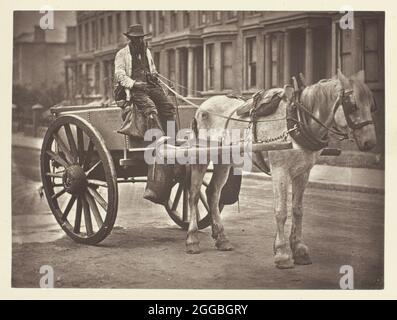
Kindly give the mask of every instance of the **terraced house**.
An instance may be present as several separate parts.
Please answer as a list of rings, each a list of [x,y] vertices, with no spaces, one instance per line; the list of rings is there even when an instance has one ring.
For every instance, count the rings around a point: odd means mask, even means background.
[[[380,12],[355,12],[353,29],[340,28],[340,19],[343,14],[328,12],[208,11],[93,11],[85,12],[79,11],[77,15],[77,53],[65,58],[65,72],[69,99],[75,102],[88,102],[94,99],[107,99],[112,97],[114,60],[115,52],[124,45],[126,40],[122,33],[132,23],[142,23],[146,31],[153,34],[148,39],[157,67],[162,75],[178,84],[174,87],[182,94],[189,97],[206,97],[222,93],[232,92],[243,95],[250,95],[259,89],[281,86],[290,82],[291,77],[303,72],[309,84],[333,76],[339,67],[347,76],[364,68],[368,86],[372,89],[380,111],[377,116],[379,132],[383,132],[384,78],[384,14]]]

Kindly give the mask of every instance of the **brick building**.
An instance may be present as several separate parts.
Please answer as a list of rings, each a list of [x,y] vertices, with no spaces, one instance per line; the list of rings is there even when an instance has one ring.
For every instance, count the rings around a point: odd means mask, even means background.
[[[91,101],[92,99],[111,98],[112,93],[114,66],[114,57],[118,49],[125,45],[126,40],[122,33],[132,23],[143,23],[146,32],[152,33],[148,40],[157,66],[161,74],[179,84],[178,91],[189,97],[205,97],[222,93],[233,92],[244,95],[249,95],[261,88],[281,86],[290,81],[291,76],[303,72],[309,84],[333,76],[339,67],[347,76],[364,68],[367,83],[373,92],[378,106],[381,110],[376,119],[380,139],[383,144],[384,119],[384,14],[380,12],[354,12],[354,29],[342,30],[339,25],[341,14],[327,12],[211,11],[90,11],[77,13],[77,43],[76,53],[65,58],[65,72],[68,95],[69,99],[78,103]]]
[[[66,34],[66,41],[61,42],[47,41],[46,36],[46,31],[35,25],[33,32],[23,32],[14,37],[13,44],[13,84],[23,86],[30,89],[34,89],[45,90],[64,83],[64,67],[63,58],[75,50],[75,27],[67,27]]]

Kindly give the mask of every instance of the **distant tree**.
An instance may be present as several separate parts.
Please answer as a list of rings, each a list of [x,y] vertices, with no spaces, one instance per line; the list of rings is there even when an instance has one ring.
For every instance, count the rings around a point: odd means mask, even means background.
[[[12,103],[18,106],[17,112],[27,120],[30,121],[32,116],[32,112],[31,107],[37,103],[41,104],[44,108],[45,111],[52,106],[59,103],[64,100],[64,86],[61,84],[58,85],[45,90],[35,89],[30,89],[24,86],[18,85],[13,85],[12,94]]]
[[[50,88],[38,94],[39,99],[39,103],[43,105],[46,109],[59,103],[65,99],[65,89],[63,83],[58,85]]]
[[[20,110],[29,108],[35,104],[38,103],[38,98],[36,94],[31,90],[23,86],[19,85],[13,85],[12,92],[12,103],[17,105],[19,109]]]

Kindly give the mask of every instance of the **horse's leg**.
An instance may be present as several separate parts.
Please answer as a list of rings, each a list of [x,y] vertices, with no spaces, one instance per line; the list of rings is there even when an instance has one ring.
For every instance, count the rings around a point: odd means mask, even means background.
[[[233,250],[233,248],[226,236],[224,232],[224,228],[221,219],[219,207],[219,202],[222,189],[226,183],[229,175],[230,167],[229,165],[214,165],[214,171],[209,187],[208,194],[208,203],[210,210],[212,226],[212,236],[215,241],[215,244],[218,250],[224,251],[228,251]]]
[[[294,259],[294,263],[298,265],[307,265],[312,263],[309,255],[309,251],[307,246],[303,243],[302,234],[302,225],[303,213],[302,204],[304,192],[308,181],[310,170],[296,177],[292,181],[292,224],[290,238],[290,244]]]
[[[191,165],[191,178],[189,194],[189,201],[190,217],[186,243],[186,252],[190,254],[195,254],[200,253],[199,241],[198,234],[198,218],[199,214],[198,209],[198,202],[200,198],[200,191],[202,184],[204,176],[207,170],[207,165]]]
[[[288,189],[289,178],[287,172],[282,168],[272,168],[272,178],[274,197],[274,209],[276,221],[277,229],[276,235],[274,243],[275,263],[277,267],[282,269],[289,268],[293,268],[293,263],[285,237],[284,227],[287,219],[287,211]]]

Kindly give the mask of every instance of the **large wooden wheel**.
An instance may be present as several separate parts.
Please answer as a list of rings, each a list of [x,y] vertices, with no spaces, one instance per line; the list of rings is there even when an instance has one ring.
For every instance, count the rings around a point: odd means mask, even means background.
[[[169,201],[165,208],[171,219],[184,230],[188,230],[190,216],[189,201],[190,171],[190,167],[186,165],[186,170],[185,177],[173,187]],[[206,228],[211,225],[211,219],[206,193],[206,189],[212,176],[212,172],[208,171],[204,178],[200,194],[199,207],[198,227],[200,230]],[[221,212],[224,206],[220,203],[220,210]]]
[[[105,239],[111,231],[114,225],[117,213],[118,200],[117,179],[116,172],[111,155],[107,148],[103,139],[96,129],[87,121],[77,116],[71,115],[66,115],[60,117],[51,124],[46,133],[43,142],[40,159],[41,165],[41,175],[45,194],[50,208],[57,221],[68,236],[77,242],[91,245],[96,244]]]

